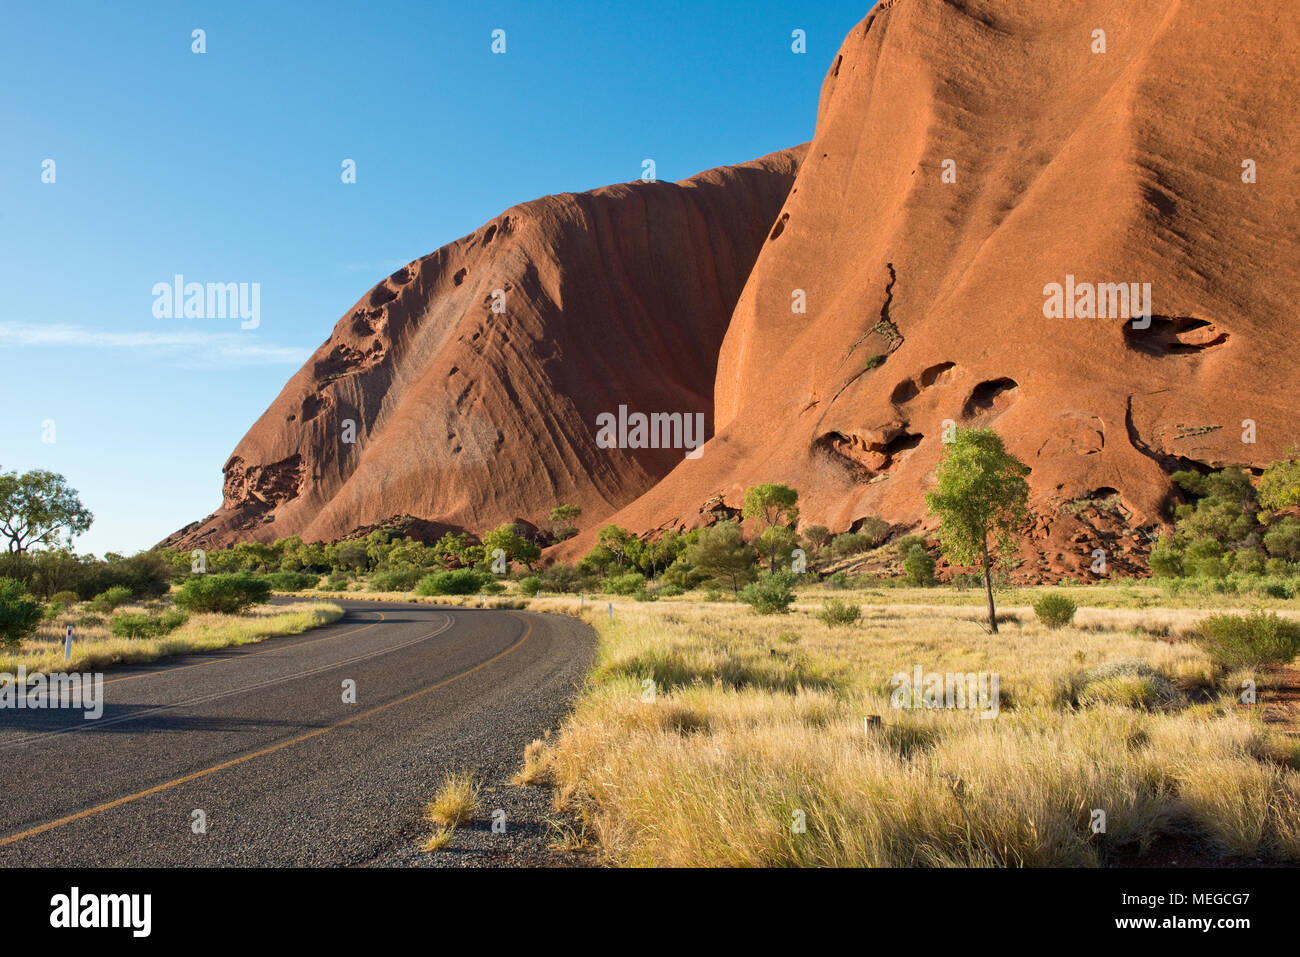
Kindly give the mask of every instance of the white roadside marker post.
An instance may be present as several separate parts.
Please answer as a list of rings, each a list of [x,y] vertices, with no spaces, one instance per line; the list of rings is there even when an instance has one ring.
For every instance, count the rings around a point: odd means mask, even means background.
[[[72,625],[68,625],[66,630],[65,645],[65,662],[69,662],[70,658],[74,630]]]

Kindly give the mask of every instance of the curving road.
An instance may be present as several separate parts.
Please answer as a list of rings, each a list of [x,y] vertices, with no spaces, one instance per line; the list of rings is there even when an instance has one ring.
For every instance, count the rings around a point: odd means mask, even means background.
[[[557,724],[592,656],[596,639],[588,626],[570,618],[517,612],[343,601],[347,614],[336,623],[297,636],[104,672],[104,714],[94,721],[73,710],[0,710],[0,764],[6,771],[0,794],[0,866],[278,865],[325,866],[404,863],[532,863],[542,847],[537,799],[500,785],[519,764],[525,744]],[[479,827],[478,848],[423,857],[414,849],[429,827],[420,821],[421,810],[450,770],[468,770],[493,788],[485,801],[506,811],[506,834]],[[346,680],[355,682],[356,704],[342,701]],[[202,811],[207,833],[194,833],[195,811]]]

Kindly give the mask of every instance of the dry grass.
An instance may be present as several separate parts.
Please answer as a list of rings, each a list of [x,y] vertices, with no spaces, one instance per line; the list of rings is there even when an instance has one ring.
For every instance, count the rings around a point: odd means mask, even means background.
[[[1232,854],[1300,860],[1300,774],[1288,761],[1296,752],[1264,726],[1260,710],[1237,704],[1231,681],[1193,644],[1154,637],[1186,627],[1206,613],[1192,609],[1083,607],[1072,627],[1048,631],[1028,612],[996,635],[985,634],[965,605],[932,600],[943,592],[920,589],[932,599],[926,604],[868,604],[856,626],[828,628],[813,616],[821,606],[804,592],[794,614],[764,619],[733,603],[617,601],[612,622],[603,603],[579,611],[577,599],[542,599],[533,608],[584,616],[602,638],[598,662],[574,713],[551,742],[531,744],[519,780],[550,782],[559,809],[578,816],[582,830],[610,862],[618,865],[1069,866],[1104,864],[1165,834],[1189,834]],[[890,676],[919,665],[929,672],[997,672],[1001,679],[1001,713],[991,721],[969,711],[890,708]],[[1106,812],[1106,833],[1094,834],[1088,826],[1094,808]],[[882,715],[879,729],[865,730],[864,715]],[[1082,606],[1093,592],[1071,590]]]
[[[469,774],[448,774],[443,785],[434,799],[426,806],[424,816],[426,820],[443,828],[452,829],[470,819],[477,808],[478,798],[478,788]]]
[[[87,606],[83,604],[42,625],[34,637],[24,642],[18,651],[0,651],[0,672],[14,674],[21,664],[30,673],[38,671],[91,671],[117,664],[145,662],[167,656],[259,642],[270,637],[296,634],[336,620],[343,615],[343,608],[323,601],[298,604],[275,606],[258,606],[241,615],[195,614],[183,625],[169,634],[158,638],[119,638],[110,632],[107,615],[99,624],[82,624],[78,622],[86,613]],[[71,660],[65,663],[63,645],[67,624],[73,624],[75,629]],[[129,605],[118,611],[146,611],[146,605]]]
[[[435,830],[426,840],[421,849],[425,852],[431,852],[439,850],[445,847],[449,842],[454,832],[453,828],[442,827]]]

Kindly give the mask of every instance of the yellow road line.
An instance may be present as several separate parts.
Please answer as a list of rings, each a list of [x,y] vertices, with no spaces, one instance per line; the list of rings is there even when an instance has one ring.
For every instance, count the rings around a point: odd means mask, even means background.
[[[324,727],[245,755],[127,796],[113,800],[0,839],[0,848],[22,840],[95,815],[252,760],[313,738],[429,693],[481,670],[511,653],[523,644],[531,635],[532,623],[520,618],[528,627],[520,639],[508,648],[468,670],[424,689]]]
[[[195,668],[238,660],[248,657],[277,652],[339,638],[366,630],[384,621],[384,615],[380,612],[363,612],[377,614],[381,619],[368,625],[339,634],[309,640],[289,645],[205,661],[190,665],[173,668],[166,668],[142,674],[124,676],[104,681],[105,685],[163,674],[171,674]]]

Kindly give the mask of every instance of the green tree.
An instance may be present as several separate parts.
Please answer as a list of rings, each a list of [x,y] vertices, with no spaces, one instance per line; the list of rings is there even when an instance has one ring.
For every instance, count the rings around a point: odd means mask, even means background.
[[[775,483],[765,483],[750,488],[746,493],[742,508],[742,516],[745,520],[754,522],[758,530],[758,541],[769,555],[769,570],[776,571],[776,553],[792,546],[795,539],[793,527],[797,521],[799,512],[797,507],[798,493],[786,485]]]
[[[8,551],[21,554],[33,545],[54,546],[64,539],[70,547],[73,538],[87,530],[93,521],[93,514],[83,506],[76,490],[70,487],[63,475],[43,470],[32,470],[20,475],[15,471],[0,473],[0,532],[8,541]]]
[[[927,508],[940,517],[939,537],[944,554],[952,564],[981,566],[986,590],[990,631],[998,632],[993,596],[991,572],[996,552],[1007,552],[1012,548],[1015,534],[1027,519],[1028,484],[1025,477],[1031,470],[1006,450],[1001,439],[993,429],[957,429],[955,437],[935,471],[936,488],[926,495]]]
[[[578,531],[575,522],[582,512],[582,507],[571,504],[562,504],[552,509],[549,515],[549,519],[552,524],[552,532],[558,542],[573,537]]]
[[[1260,505],[1271,511],[1277,511],[1300,503],[1300,448],[1293,446],[1286,454],[1284,458],[1271,463],[1265,470],[1259,480],[1257,492]]]
[[[628,559],[629,553],[635,549],[633,542],[639,541],[635,535],[626,529],[616,525],[611,524],[603,527],[599,530],[597,538],[598,545],[606,548],[613,557],[620,571]]]
[[[697,539],[685,552],[686,560],[713,581],[727,584],[738,594],[742,586],[756,578],[757,561],[753,549],[744,542],[740,527],[735,522],[724,522],[700,530]]]
[[[541,548],[521,535],[515,523],[505,523],[483,536],[483,545],[486,556],[490,557],[497,548],[503,551],[508,562],[520,562],[531,571],[534,563],[540,558]]]
[[[825,525],[807,525],[802,532],[803,537],[815,554],[820,554],[831,540],[831,533]]]

